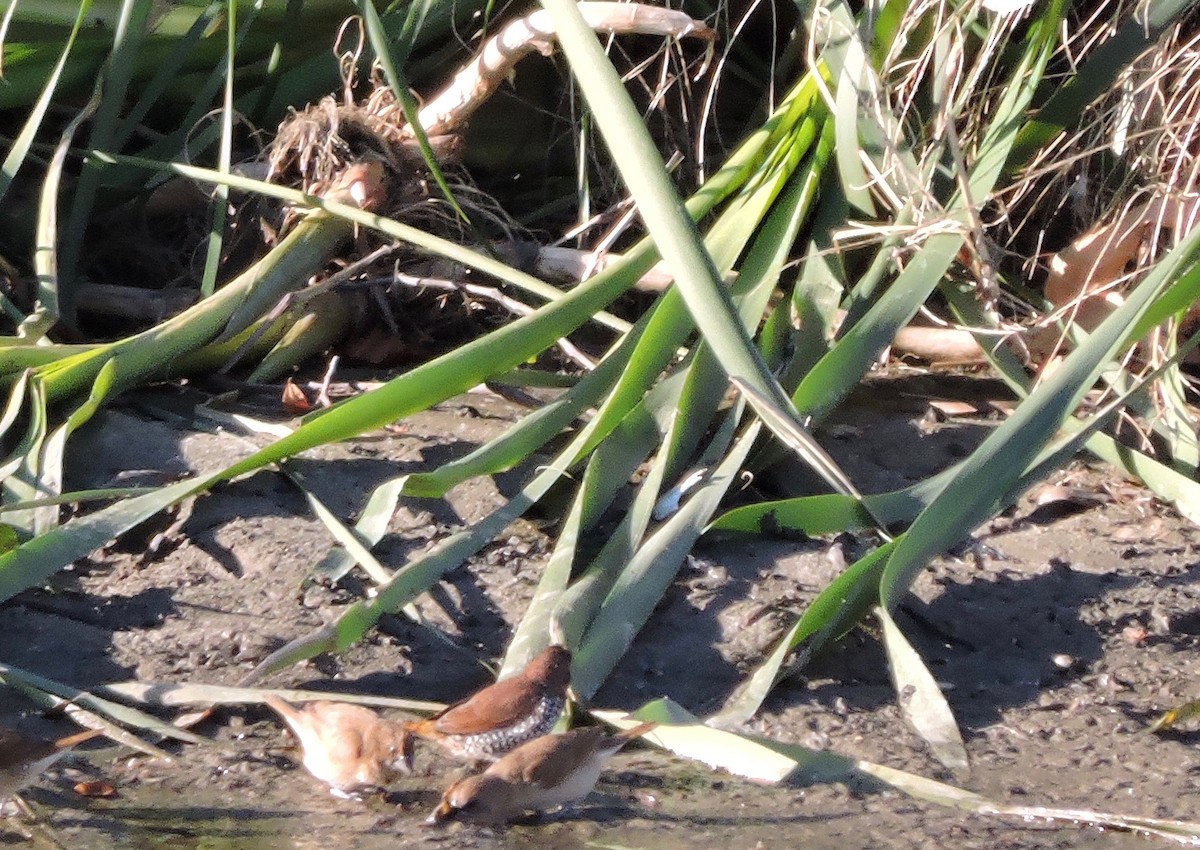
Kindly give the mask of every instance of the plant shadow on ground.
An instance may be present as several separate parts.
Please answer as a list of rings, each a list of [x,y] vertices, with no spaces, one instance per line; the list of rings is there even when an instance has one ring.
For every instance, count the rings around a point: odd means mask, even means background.
[[[1039,802],[1100,806],[1180,817],[1199,795],[1176,780],[1200,765],[1187,732],[1157,738],[1139,733],[1153,710],[1193,696],[1190,658],[1198,645],[1200,549],[1190,526],[1164,513],[1156,534],[1140,505],[1109,499],[1080,512],[1033,522],[1029,502],[984,527],[972,558],[939,558],[920,577],[898,618],[942,685],[965,731],[979,789],[1036,788]],[[259,475],[201,499],[179,534],[179,544],[150,559],[117,546],[52,581],[57,591],[34,591],[0,608],[0,658],[80,688],[120,680],[234,684],[272,649],[323,626],[357,595],[303,582],[331,540],[299,495],[276,475]],[[718,708],[816,594],[866,543],[845,536],[832,542],[757,539],[703,539],[594,702],[599,706],[631,709],[664,694],[702,715]],[[627,833],[620,813],[516,832],[535,846],[585,846],[600,827],[626,846],[657,846],[692,826],[693,847],[753,846],[757,839],[815,840],[815,847],[892,847],[915,830],[946,847],[1041,847],[999,826],[979,825],[976,844],[960,841],[961,817],[878,793],[827,786],[761,789],[723,776],[687,784],[697,768],[638,749],[633,771],[620,755],[600,787],[660,799],[661,804],[636,804]],[[420,622],[395,615],[350,649],[277,674],[263,684],[450,701],[490,678],[483,664],[499,658],[534,589],[552,543],[534,522],[520,522],[414,603]],[[383,828],[379,811],[336,804],[302,770],[278,768],[285,734],[265,710],[222,708],[205,727],[225,748],[184,748],[173,766],[113,761],[104,772],[135,809],[160,805],[146,796],[155,787],[165,809],[179,808],[179,793],[217,833],[229,811],[258,810],[280,844],[290,832],[330,841],[343,834],[368,847],[367,835],[432,846],[448,840],[413,830],[449,777],[427,752],[422,774],[397,787]],[[898,715],[884,659],[869,622],[774,692],[747,730],[929,775],[939,771]],[[893,403],[875,391],[868,406],[825,428],[826,441],[866,491],[901,487],[961,457],[988,429],[955,422],[926,425],[920,402]],[[318,495],[345,517],[375,483],[424,461],[456,455],[498,433],[515,415],[482,417],[442,411],[400,433],[373,434],[367,444],[322,448],[296,464]],[[226,462],[246,448],[237,437],[181,433],[117,409],[98,421],[104,438],[80,456],[96,477],[106,475],[105,442],[133,445],[135,468],[164,467],[176,455],[192,466]],[[431,500],[404,500],[378,553],[391,567],[493,509],[501,497],[490,481],[458,487],[441,507]],[[101,825],[104,803],[76,803],[61,812],[79,834],[109,833],[80,847],[111,846],[119,827]],[[229,570],[203,536],[231,552],[239,570]],[[1083,469],[1083,485],[1099,491],[1104,475]],[[513,846],[511,837],[467,842],[476,846]],[[271,811],[294,810],[284,825],[269,822]],[[1147,635],[1134,641],[1123,632],[1144,625]],[[1117,533],[1142,524],[1144,539]],[[1130,787],[1144,805],[1129,806]],[[206,802],[223,814],[203,815]]]

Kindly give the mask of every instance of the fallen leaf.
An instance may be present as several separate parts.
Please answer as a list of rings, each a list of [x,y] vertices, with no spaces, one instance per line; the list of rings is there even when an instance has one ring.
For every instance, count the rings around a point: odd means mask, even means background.
[[[979,415],[985,412],[979,405],[971,402],[950,400],[929,400],[929,406],[945,417],[962,417]]]
[[[77,783],[73,787],[74,792],[81,796],[91,798],[110,798],[116,796],[116,789],[110,784],[103,781],[86,781]]]
[[[298,415],[306,413],[311,409],[311,405],[303,390],[293,381],[289,378],[284,385],[281,402],[286,411],[291,414]]]

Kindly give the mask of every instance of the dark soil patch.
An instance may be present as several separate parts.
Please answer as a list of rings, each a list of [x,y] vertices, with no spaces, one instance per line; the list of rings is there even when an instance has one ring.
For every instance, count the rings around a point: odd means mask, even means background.
[[[963,729],[974,771],[962,784],[1001,800],[1187,819],[1200,809],[1195,735],[1183,731],[1158,738],[1142,731],[1156,711],[1195,696],[1190,666],[1200,636],[1197,531],[1103,468],[1073,467],[1073,485],[1099,497],[1096,505],[1048,513],[1028,502],[980,530],[961,556],[938,560],[921,578],[899,621],[941,682]],[[290,760],[286,736],[268,711],[224,708],[201,730],[220,746],[183,748],[174,764],[160,764],[103,749],[47,778],[30,795],[60,839],[81,847],[490,847],[819,848],[1143,846],[1148,838],[971,816],[888,792],[830,786],[763,788],[643,749],[617,757],[597,796],[575,813],[500,833],[460,827],[434,832],[420,825],[454,768],[422,755],[422,774],[399,783],[389,796],[360,803],[334,800]],[[126,679],[234,684],[271,651],[325,623],[355,597],[346,590],[307,585],[304,578],[332,541],[297,490],[279,474],[263,473],[222,488],[57,576],[51,589],[26,594],[0,608],[0,659],[82,688]],[[701,715],[716,708],[841,565],[829,543],[726,539],[704,541],[595,702],[628,709],[665,694]],[[423,623],[395,616],[350,651],[291,669],[267,683],[437,700],[457,699],[489,678],[482,664],[499,658],[530,597],[552,542],[533,522],[522,522],[415,604]],[[776,692],[747,730],[932,776],[943,773],[900,717],[876,635],[869,623]],[[374,484],[403,471],[429,468],[496,435],[520,415],[505,402],[473,395],[403,422],[403,427],[308,453],[294,465],[312,491],[342,517],[354,513]],[[986,434],[987,424],[929,424],[924,401],[878,390],[826,429],[824,441],[864,491],[904,486],[965,455]],[[75,440],[69,488],[107,486],[126,469],[161,478],[223,466],[248,449],[245,439],[222,432],[187,432],[128,406],[101,414]],[[384,564],[400,565],[498,504],[494,483],[476,480],[456,488],[446,500],[405,500],[379,553]],[[82,800],[66,788],[77,775],[100,775],[119,788],[115,800]],[[6,694],[9,712],[28,706]]]

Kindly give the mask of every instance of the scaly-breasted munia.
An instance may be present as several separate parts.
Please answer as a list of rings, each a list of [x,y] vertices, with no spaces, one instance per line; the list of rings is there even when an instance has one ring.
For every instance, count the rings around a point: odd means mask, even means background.
[[[313,776],[329,785],[333,794],[343,797],[385,786],[395,774],[411,772],[411,739],[400,724],[384,719],[367,707],[347,703],[320,701],[297,707],[272,694],[264,700],[286,723],[299,742],[302,752],[302,764]]]
[[[552,645],[530,661],[520,673],[486,687],[464,700],[425,720],[405,724],[405,728],[415,735],[436,742],[454,756],[466,759],[494,760],[511,750],[550,731],[563,713],[570,680],[571,653],[562,646]]]
[[[76,745],[102,734],[95,730],[86,730],[55,740],[46,739],[32,736],[7,728],[0,727],[0,802],[7,800],[31,784],[52,764],[65,755]]]
[[[493,825],[509,822],[526,814],[572,803],[584,797],[594,789],[606,761],[627,743],[651,730],[657,724],[645,723],[613,736],[596,727],[583,728],[556,735],[547,735],[524,744],[501,758],[481,773],[455,782],[444,793],[440,804],[428,818],[428,822],[437,823],[456,818]]]

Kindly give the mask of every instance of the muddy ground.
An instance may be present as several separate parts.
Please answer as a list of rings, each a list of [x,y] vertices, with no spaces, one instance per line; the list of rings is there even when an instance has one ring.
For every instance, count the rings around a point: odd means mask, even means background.
[[[957,782],[997,799],[1021,804],[1084,807],[1142,815],[1200,820],[1198,737],[1186,731],[1155,737],[1142,731],[1155,712],[1197,695],[1192,669],[1200,627],[1198,530],[1102,467],[1079,463],[1061,476],[1083,499],[1037,507],[1029,500],[977,532],[979,544],[931,565],[898,620],[942,683],[966,737],[973,772]],[[259,708],[222,709],[198,730],[222,746],[180,748],[169,765],[95,747],[42,779],[27,795],[56,839],[69,847],[206,848],[398,847],[849,848],[1005,848],[1154,846],[1155,840],[1128,834],[981,817],[916,801],[894,791],[829,785],[762,787],[643,748],[620,755],[587,806],[545,822],[497,832],[462,826],[433,831],[420,825],[454,768],[422,754],[421,775],[399,782],[388,796],[361,802],[336,800],[299,768],[278,721]],[[51,589],[26,594],[0,607],[0,660],[82,688],[126,680],[234,684],[270,651],[328,621],[353,597],[351,590],[304,586],[305,576],[332,541],[299,492],[278,473],[262,473],[209,494],[151,529],[132,534],[55,578]],[[632,708],[662,694],[701,714],[715,709],[838,567],[828,541],[703,540],[666,601],[595,701],[603,707]],[[427,624],[391,617],[361,645],[277,675],[264,684],[452,701],[486,681],[529,597],[553,542],[534,522],[522,522],[416,604]],[[901,719],[876,634],[868,625],[775,692],[748,730],[930,776],[948,779]],[[925,395],[964,389],[892,380],[871,388],[821,438],[863,490],[882,491],[917,480],[965,455],[994,426],[983,418],[929,425]],[[512,423],[521,411],[495,397],[470,395],[366,438],[310,452],[294,467],[331,510],[351,517],[374,484],[405,470],[428,469],[481,443]],[[90,423],[73,442],[69,489],[151,481],[221,467],[250,449],[247,437],[186,428],[163,411],[186,412],[197,397],[165,392],[128,398]],[[495,484],[484,481],[462,484],[445,501],[406,500],[378,552],[384,564],[399,564],[485,514],[498,498]],[[103,778],[118,789],[113,799],[85,799],[70,789],[80,777]],[[8,693],[2,705],[10,713],[30,706]],[[154,553],[146,543],[174,520]]]

